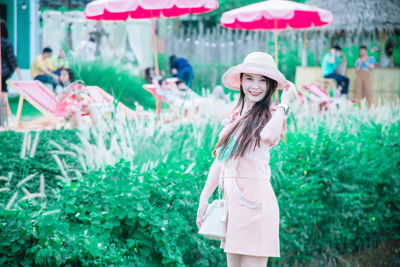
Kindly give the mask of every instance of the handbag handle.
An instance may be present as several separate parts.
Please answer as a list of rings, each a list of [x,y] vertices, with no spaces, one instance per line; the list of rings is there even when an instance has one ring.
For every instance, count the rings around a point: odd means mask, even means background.
[[[223,199],[221,197],[223,185],[223,175],[225,164],[226,163],[222,163],[222,165],[219,176],[218,191],[218,200],[219,200]]]

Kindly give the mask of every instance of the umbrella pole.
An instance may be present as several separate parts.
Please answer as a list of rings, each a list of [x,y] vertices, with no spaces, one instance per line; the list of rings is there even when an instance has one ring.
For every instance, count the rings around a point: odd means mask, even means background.
[[[277,19],[274,19],[274,36],[275,52],[275,61],[277,65],[278,68],[278,45],[277,47],[278,39],[278,23]]]
[[[279,66],[278,61],[278,48],[277,43],[278,37],[278,33],[275,29],[274,31],[274,37],[275,41],[274,39],[275,49],[275,60],[277,67]]]
[[[0,43],[0,66],[1,66],[2,56],[1,53],[1,41]],[[0,84],[0,94],[3,94],[1,92],[2,92],[1,88],[2,90],[2,85]],[[0,68],[0,74],[2,74],[2,70],[1,67]],[[0,37],[1,35],[1,27],[0,29]]]
[[[279,66],[278,63],[278,38],[277,21],[275,18],[274,23],[275,28],[274,31],[274,35],[275,53],[275,60],[277,67]],[[279,102],[279,94],[277,89],[275,92],[275,103],[278,104]]]
[[[158,57],[157,37],[156,35],[155,22],[153,16],[153,14],[152,10],[150,10],[151,14],[152,32],[153,50],[154,56],[155,72],[156,76],[159,76],[159,72]]]
[[[2,90],[2,82],[0,85],[0,126],[3,126],[3,120],[5,117],[6,121],[7,119],[8,118],[3,116],[3,110],[5,114],[6,108],[4,105],[3,95]],[[2,60],[1,47],[1,41],[0,44],[0,74],[2,74],[1,64]],[[0,29],[0,37],[1,35],[1,27]],[[3,80],[3,77],[2,78]]]
[[[382,30],[380,34],[380,62],[381,66],[383,62],[383,58],[385,53],[385,49],[386,35],[385,29],[382,29]]]

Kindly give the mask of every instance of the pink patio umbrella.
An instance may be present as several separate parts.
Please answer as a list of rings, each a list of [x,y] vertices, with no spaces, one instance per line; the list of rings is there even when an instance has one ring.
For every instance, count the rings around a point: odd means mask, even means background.
[[[218,4],[217,0],[98,0],[89,3],[84,10],[84,14],[87,19],[97,20],[120,21],[124,21],[129,18],[136,19],[142,19],[151,18],[152,22],[153,42],[154,57],[156,72],[159,76],[159,69],[158,65],[156,33],[153,19],[161,16],[168,17],[175,17],[192,13],[197,14],[208,12],[218,8]]]
[[[273,30],[275,38],[275,60],[278,65],[278,51],[277,46],[278,30],[283,30],[288,28],[301,29],[316,27],[320,27],[328,24],[333,21],[333,17],[330,11],[310,6],[295,2],[283,0],[269,0],[234,9],[223,13],[220,21],[222,26],[233,29],[252,30]]]

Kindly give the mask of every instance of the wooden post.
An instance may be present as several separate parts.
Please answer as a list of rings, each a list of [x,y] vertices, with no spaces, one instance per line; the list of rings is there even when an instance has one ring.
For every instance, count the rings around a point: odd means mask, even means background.
[[[335,40],[335,36],[332,36],[330,40],[330,47],[331,49],[334,45]]]
[[[4,105],[3,98],[0,98],[0,127],[4,125],[5,124],[4,121],[3,121],[5,117],[3,113],[4,109],[4,107],[3,109]]]
[[[6,112],[6,108],[4,104],[4,99],[3,101],[4,94],[2,92],[2,82],[0,85],[0,101],[1,99],[0,108],[0,117],[1,115],[0,121],[0,125],[3,125],[3,119],[8,120],[8,119],[3,112],[3,110],[5,114]],[[0,75],[2,74],[1,61],[2,63],[1,46],[1,41],[0,44]],[[1,26],[0,28],[0,37],[1,35]],[[0,76],[2,77],[1,79],[4,77]],[[1,16],[0,19],[1,21]]]
[[[156,101],[156,106],[157,120],[161,119],[160,118],[161,111],[162,107],[162,103],[161,103],[160,99],[157,98],[159,97],[155,97]]]
[[[156,33],[155,24],[155,23],[152,10],[150,10],[151,14],[152,31],[153,51],[154,55],[155,71],[156,76],[159,76],[159,72],[158,57],[157,37]]]
[[[380,64],[382,67],[383,63],[383,60],[385,52],[386,33],[385,29],[382,29],[382,30],[380,34]]]
[[[278,61],[278,48],[277,44],[278,40],[278,32],[277,23],[277,19],[275,19],[274,22],[274,35],[275,51],[275,61],[277,65],[277,67],[279,66]]]
[[[24,97],[21,93],[19,100],[17,112],[16,117],[16,127],[18,127],[19,126],[22,112],[23,103],[24,99]]]
[[[2,73],[1,62],[2,62],[1,47],[1,41],[0,44],[0,76]],[[2,93],[2,82],[0,85],[0,93],[1,95]],[[0,37],[1,35],[1,26],[0,28]],[[0,16],[0,20],[2,19]],[[4,96],[0,95],[2,97]]]
[[[304,47],[302,53],[302,66],[308,66],[308,36],[307,32],[304,32],[303,35]]]

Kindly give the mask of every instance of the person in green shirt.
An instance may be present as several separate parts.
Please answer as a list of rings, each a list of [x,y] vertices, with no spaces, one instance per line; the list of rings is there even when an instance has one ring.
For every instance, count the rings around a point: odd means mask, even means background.
[[[66,54],[62,48],[61,47],[57,56],[52,56],[50,59],[52,63],[54,69],[55,69],[54,73],[59,76],[60,76],[61,70],[66,68],[70,68],[69,63],[67,60]]]
[[[338,85],[337,91],[338,89],[341,93],[341,94],[346,96],[348,95],[349,79],[349,78],[343,75],[336,73],[337,68],[339,64],[343,60],[345,60],[345,57],[339,45],[336,45],[330,49],[329,53],[325,54],[325,55],[322,60],[322,74],[324,78],[330,78],[335,79]]]

